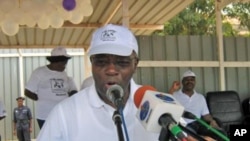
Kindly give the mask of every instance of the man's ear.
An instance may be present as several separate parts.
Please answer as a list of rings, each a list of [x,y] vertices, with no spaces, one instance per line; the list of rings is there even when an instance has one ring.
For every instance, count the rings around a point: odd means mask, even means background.
[[[139,58],[135,58],[134,65],[137,67],[139,63]]]

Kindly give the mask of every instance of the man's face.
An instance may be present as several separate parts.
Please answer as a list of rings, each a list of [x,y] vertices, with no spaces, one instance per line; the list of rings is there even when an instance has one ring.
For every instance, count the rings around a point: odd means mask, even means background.
[[[22,106],[23,104],[23,99],[18,99],[17,102],[18,106]]]
[[[66,66],[68,62],[68,60],[64,60],[64,61],[53,62],[52,64],[56,66],[57,71],[60,71],[61,72],[65,70],[66,68]]]
[[[102,54],[92,55],[90,58],[92,65],[92,71],[93,77],[95,81],[95,85],[98,93],[102,96],[105,97],[107,89],[111,86],[115,84],[119,85],[123,88],[125,93],[129,93],[129,84],[134,72],[136,71],[138,60],[134,52],[129,56],[120,56],[108,54]]]
[[[183,89],[184,90],[189,91],[194,89],[195,85],[195,77],[194,76],[190,76],[188,77],[184,77],[182,81]]]

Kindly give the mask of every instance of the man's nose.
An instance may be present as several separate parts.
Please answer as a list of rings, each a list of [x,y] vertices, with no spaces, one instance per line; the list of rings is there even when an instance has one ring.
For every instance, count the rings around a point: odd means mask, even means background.
[[[106,66],[107,72],[111,74],[113,74],[117,73],[118,68],[116,64],[114,63],[116,62],[110,61]]]

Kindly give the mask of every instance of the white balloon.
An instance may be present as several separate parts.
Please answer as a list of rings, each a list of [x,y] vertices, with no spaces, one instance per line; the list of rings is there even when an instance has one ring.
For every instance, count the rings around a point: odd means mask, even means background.
[[[11,11],[11,10],[16,8],[17,6],[17,1],[15,0],[0,0],[0,10],[1,10],[5,13],[7,13]]]
[[[36,20],[35,22],[31,15],[27,13],[28,14],[24,14],[24,18],[23,16],[24,21],[22,21],[22,24],[25,24],[29,27],[34,27],[36,24]]]
[[[44,9],[46,9],[44,12],[45,15],[50,15],[54,10],[55,12],[55,6],[51,5],[53,4],[47,3],[45,4],[44,5]],[[51,0],[53,1],[55,0]]]
[[[65,20],[70,20],[72,15],[72,12],[70,11],[65,10],[63,7],[60,7],[57,9],[61,17]]]
[[[20,9],[25,12],[27,12],[31,11],[32,7],[31,9],[32,5],[32,1],[28,0],[25,0],[21,2],[20,5]]]
[[[36,23],[32,18],[31,20],[27,21],[26,25],[28,26],[26,27],[35,27]]]
[[[74,24],[78,24],[82,22],[83,18],[84,17],[82,13],[77,11],[72,11],[72,15],[70,21],[71,22]]]
[[[4,20],[5,16],[1,11],[0,14],[0,26],[2,22]]]
[[[50,22],[50,25],[54,28],[59,28],[63,26],[64,21],[61,17],[57,12],[53,13],[52,13],[49,18]]]
[[[93,6],[91,4],[87,4],[83,6],[85,7],[82,8],[82,12],[84,16],[90,16],[93,12]]]
[[[1,27],[2,30],[6,35],[11,36],[12,36],[18,33],[19,29],[19,25],[15,22],[13,20],[7,19],[3,21]]]
[[[30,10],[30,14],[31,14],[33,19],[37,22],[38,22],[38,20],[42,17],[43,13],[40,9],[39,11],[38,5],[34,5],[31,7],[33,7],[31,11]]]
[[[45,29],[49,28],[50,22],[49,23],[49,18],[44,15],[38,20],[38,22],[37,23],[39,28],[44,29]]]
[[[5,16],[9,17],[15,21],[15,22],[19,23],[19,22],[22,18],[24,14],[24,13],[21,9],[17,8],[13,9],[12,11],[10,11],[8,15]]]

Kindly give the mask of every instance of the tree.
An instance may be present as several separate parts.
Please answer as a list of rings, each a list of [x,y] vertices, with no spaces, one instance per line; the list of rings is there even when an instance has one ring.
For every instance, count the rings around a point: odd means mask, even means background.
[[[196,1],[172,19],[164,24],[164,30],[162,31],[157,31],[153,34],[162,35],[215,35],[216,33],[216,24],[214,0],[196,0]],[[234,36],[235,32],[232,27],[229,23],[225,23],[223,29],[226,36]]]
[[[234,18],[239,20],[240,22],[239,28],[247,28],[248,31],[250,31],[250,3],[232,3],[232,4],[224,8],[223,11],[224,12],[226,17],[234,19]]]

